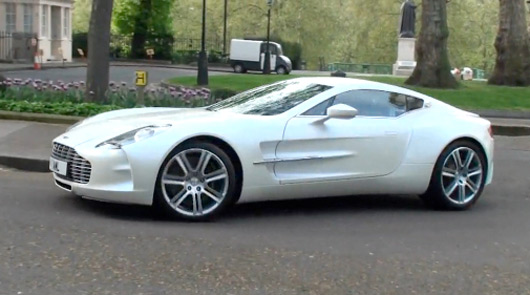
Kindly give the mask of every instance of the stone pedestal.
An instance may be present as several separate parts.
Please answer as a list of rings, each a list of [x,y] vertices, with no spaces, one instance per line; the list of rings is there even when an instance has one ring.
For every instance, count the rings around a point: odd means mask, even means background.
[[[407,76],[407,77],[411,75],[416,65],[415,52],[415,46],[416,38],[399,38],[398,49],[398,55],[396,63],[393,66],[393,75],[398,76]]]

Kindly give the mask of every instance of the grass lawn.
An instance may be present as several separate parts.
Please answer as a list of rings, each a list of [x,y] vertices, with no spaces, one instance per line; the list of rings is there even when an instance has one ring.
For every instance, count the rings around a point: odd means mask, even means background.
[[[405,78],[382,76],[375,77],[360,77],[358,78],[386,83],[409,88],[436,98],[443,101],[461,108],[470,109],[497,109],[520,110],[530,110],[530,87],[515,87],[493,86],[487,85],[486,82],[476,81],[462,81],[459,88],[450,90],[413,87],[404,85]],[[275,75],[247,74],[239,74],[237,75],[215,75],[209,77],[209,88],[214,89],[230,89],[236,91],[242,91],[278,81],[300,77],[295,75]],[[173,84],[191,86],[196,85],[196,77],[177,77],[168,81]]]

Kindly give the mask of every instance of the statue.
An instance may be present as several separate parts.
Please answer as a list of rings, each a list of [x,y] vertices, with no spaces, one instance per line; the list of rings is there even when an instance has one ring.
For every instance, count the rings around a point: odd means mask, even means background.
[[[414,38],[415,34],[416,6],[412,0],[406,0],[401,7],[401,13],[399,37],[402,38]]]

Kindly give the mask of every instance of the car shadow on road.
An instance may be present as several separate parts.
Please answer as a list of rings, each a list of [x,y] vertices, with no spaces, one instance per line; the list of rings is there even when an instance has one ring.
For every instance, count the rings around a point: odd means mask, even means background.
[[[225,214],[222,218],[240,219],[256,217],[300,215],[325,215],[347,213],[380,212],[419,211],[423,211],[427,209],[417,196],[381,196],[349,196],[290,200],[272,201],[240,204],[234,207]]]
[[[329,216],[334,214],[374,212],[396,212],[427,211],[426,207],[422,203],[417,196],[352,196],[348,197],[341,197],[319,198],[273,201],[267,201],[251,203],[239,204],[235,206],[223,214],[218,220],[233,221],[252,218],[277,217],[284,217],[306,215],[312,215]],[[102,215],[110,218],[122,220],[141,221],[171,221],[175,220],[168,217],[159,215],[153,208],[146,206],[126,205],[105,203],[75,198],[72,205],[77,209],[93,214]]]

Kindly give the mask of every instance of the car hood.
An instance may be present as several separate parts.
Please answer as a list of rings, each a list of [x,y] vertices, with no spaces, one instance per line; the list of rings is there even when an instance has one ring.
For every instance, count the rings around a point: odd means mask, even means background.
[[[69,145],[76,146],[95,139],[100,139],[104,141],[135,129],[150,126],[165,126],[169,125],[173,126],[186,124],[190,121],[198,119],[203,120],[208,119],[208,120],[227,115],[216,112],[209,111],[204,108],[139,108],[135,109],[128,109],[108,112],[88,118],[71,127],[66,133],[58,137],[67,140]]]

